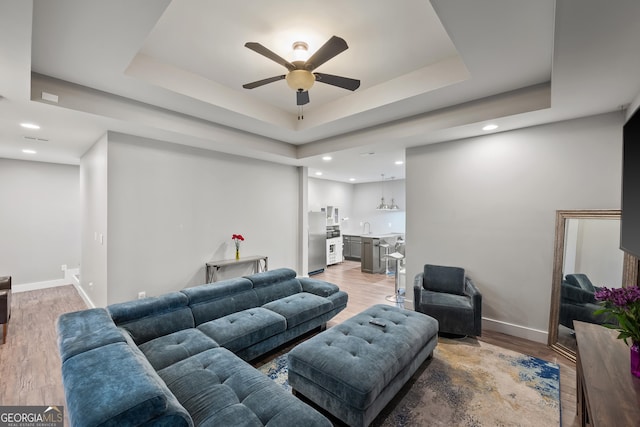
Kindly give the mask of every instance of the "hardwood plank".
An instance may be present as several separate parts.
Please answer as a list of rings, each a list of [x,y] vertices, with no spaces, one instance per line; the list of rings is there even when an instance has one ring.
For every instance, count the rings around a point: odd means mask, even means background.
[[[88,308],[72,285],[65,286],[12,294],[12,313],[6,343],[0,346],[0,405],[65,405],[61,374],[61,364],[57,347],[57,338],[55,328],[55,321],[60,314]],[[70,424],[65,411],[65,426]]]

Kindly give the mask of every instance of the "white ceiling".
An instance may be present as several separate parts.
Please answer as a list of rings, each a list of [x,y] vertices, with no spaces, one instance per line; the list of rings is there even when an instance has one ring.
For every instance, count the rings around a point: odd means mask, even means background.
[[[0,135],[0,157],[78,164],[81,156],[105,131],[109,130],[310,168],[310,175],[322,170],[323,178],[344,181],[366,182],[380,179],[380,174],[404,178],[404,167],[393,163],[404,158],[404,148],[478,135],[489,121],[501,125],[495,132],[611,111],[629,104],[640,92],[640,2],[629,0],[606,2],[599,0],[404,0],[401,4],[382,0],[329,0],[317,1],[269,0],[218,1],[204,0],[48,0],[22,1],[0,0]],[[245,42],[256,41],[290,61],[292,42],[303,39],[313,52],[334,34],[345,39],[350,48],[319,67],[316,71],[360,79],[361,87],[353,92],[318,83],[309,90],[311,101],[304,109],[304,120],[298,120],[294,93],[283,80],[248,91],[241,84],[287,73],[285,68],[244,47]],[[39,131],[23,130],[18,124],[27,120],[42,125]],[[57,105],[41,100],[42,91],[60,96]],[[39,151],[29,157],[20,151],[26,147]],[[333,159],[328,162],[320,159],[329,153]]]

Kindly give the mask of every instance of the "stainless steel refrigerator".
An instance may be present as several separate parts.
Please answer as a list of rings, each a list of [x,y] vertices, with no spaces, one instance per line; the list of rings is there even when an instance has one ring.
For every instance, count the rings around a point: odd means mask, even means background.
[[[326,267],[326,214],[323,212],[309,212],[308,222],[309,224],[309,231],[308,242],[309,246],[308,257],[308,265],[309,275],[317,273],[323,272]]]

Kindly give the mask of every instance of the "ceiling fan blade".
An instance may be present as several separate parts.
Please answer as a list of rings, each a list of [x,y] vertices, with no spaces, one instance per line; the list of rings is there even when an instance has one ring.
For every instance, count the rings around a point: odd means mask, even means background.
[[[249,83],[243,85],[243,88],[247,89],[251,89],[268,84],[274,82],[284,79],[285,79],[285,75],[280,75],[282,76],[277,76]]]
[[[310,100],[308,91],[298,91],[296,92],[297,104],[299,106],[304,105],[309,103]]]
[[[312,55],[305,63],[304,68],[309,71],[313,70],[339,54],[349,48],[345,40],[336,36],[332,36],[329,40]]]
[[[297,69],[294,65],[259,43],[255,42],[247,42],[244,46],[264,56],[285,67],[290,71]]]
[[[360,86],[360,80],[353,79],[345,77],[327,74],[321,73],[312,73],[316,76],[316,81],[349,90],[354,91]]]

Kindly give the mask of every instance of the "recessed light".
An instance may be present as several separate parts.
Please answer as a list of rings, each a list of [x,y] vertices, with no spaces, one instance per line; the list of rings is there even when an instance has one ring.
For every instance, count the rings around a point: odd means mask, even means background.
[[[487,131],[494,130],[498,128],[498,125],[494,124],[486,124],[482,129],[482,130]]]
[[[353,178],[349,178],[349,181],[353,182],[354,181],[357,179]]]
[[[395,165],[400,165],[404,164],[404,161],[398,160],[399,161],[395,161]]]
[[[322,172],[315,172],[316,177],[317,176],[321,176],[322,174]]]
[[[22,152],[26,154],[36,154],[37,152],[35,150],[27,149],[23,149]]]
[[[330,156],[324,156],[323,155],[322,160],[327,161],[333,160],[332,159],[332,157]]]
[[[40,129],[40,126],[36,124],[24,122],[25,123],[20,123],[20,126],[27,129],[33,129],[35,130]]]

